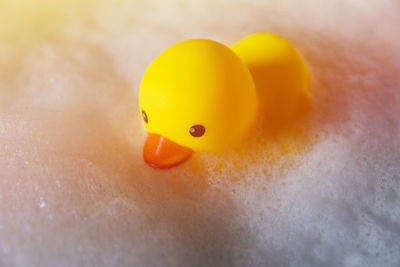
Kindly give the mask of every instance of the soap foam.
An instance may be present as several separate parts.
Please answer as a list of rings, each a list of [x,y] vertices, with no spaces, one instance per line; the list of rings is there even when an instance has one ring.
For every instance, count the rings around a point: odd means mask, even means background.
[[[35,1],[21,0],[0,4],[0,38],[3,42],[0,52],[0,252],[0,265],[49,266],[93,265],[98,266],[162,265],[167,266],[292,266],[307,265],[342,266],[396,266],[400,261],[400,119],[399,71],[400,67],[399,4],[394,1],[333,1],[321,3],[309,0],[284,2],[278,1],[137,1],[58,1],[57,5],[47,0]],[[221,153],[197,153],[186,164],[168,171],[156,171],[143,164],[141,150],[145,135],[137,105],[138,87],[145,68],[163,49],[183,39],[198,37],[214,39],[229,44],[257,31],[277,33],[292,41],[304,55],[312,71],[313,81],[312,87],[313,109],[309,115],[278,134],[267,134],[260,123],[256,125],[253,134],[238,147]],[[30,11],[20,11],[18,4]]]

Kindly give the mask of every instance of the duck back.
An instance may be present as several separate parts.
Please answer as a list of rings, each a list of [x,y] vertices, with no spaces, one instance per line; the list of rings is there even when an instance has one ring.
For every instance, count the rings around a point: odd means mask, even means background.
[[[261,33],[256,33],[245,38],[233,45],[231,48],[242,60],[248,67],[252,75],[256,87],[258,99],[259,115],[265,123],[270,131],[278,130],[299,117],[307,113],[311,109],[310,88],[310,71],[303,57],[291,43],[282,37],[273,34]]]

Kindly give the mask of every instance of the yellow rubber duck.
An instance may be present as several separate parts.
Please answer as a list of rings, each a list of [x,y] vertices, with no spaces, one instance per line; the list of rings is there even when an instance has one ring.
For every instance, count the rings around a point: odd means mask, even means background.
[[[310,72],[302,56],[290,42],[274,34],[256,33],[235,44],[230,48],[220,43],[205,39],[192,39],[183,41],[172,46],[160,54],[147,69],[141,82],[139,94],[139,103],[141,115],[148,134],[143,150],[144,161],[153,168],[164,169],[176,166],[187,160],[196,151],[219,151],[236,145],[249,134],[257,114],[262,114],[273,128],[296,112],[300,103],[309,98]]]

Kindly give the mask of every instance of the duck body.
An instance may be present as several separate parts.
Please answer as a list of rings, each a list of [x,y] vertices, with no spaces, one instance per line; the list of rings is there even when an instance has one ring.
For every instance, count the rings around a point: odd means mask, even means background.
[[[310,71],[304,59],[297,49],[287,40],[277,35],[273,34],[258,33],[249,36],[233,45],[231,49],[238,55],[248,68],[252,75],[253,80],[257,89],[258,105],[258,112],[263,118],[264,123],[269,131],[274,132],[292,120],[300,114],[307,112],[311,106],[310,89]]]
[[[295,109],[297,102],[309,95],[309,71],[302,57],[287,40],[272,34],[254,34],[238,42],[230,48],[217,42],[205,39],[193,39],[183,41],[172,46],[160,54],[147,69],[141,82],[139,96],[139,107],[148,135],[143,151],[144,160],[152,167],[163,169],[178,165],[188,159],[194,151],[218,151],[237,145],[249,132],[257,114],[265,115],[271,125],[286,119]]]

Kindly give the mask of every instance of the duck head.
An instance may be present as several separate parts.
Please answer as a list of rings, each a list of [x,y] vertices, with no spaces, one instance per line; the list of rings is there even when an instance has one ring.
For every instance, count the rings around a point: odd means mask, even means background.
[[[140,114],[148,134],[143,150],[144,161],[153,168],[164,169],[176,166],[187,160],[196,151],[218,151],[233,146],[241,140],[249,129],[255,118],[257,110],[257,98],[256,91],[252,77],[247,67],[231,49],[217,42],[204,39],[191,39],[176,44],[161,53],[151,64],[146,71],[140,85],[139,100]]]

